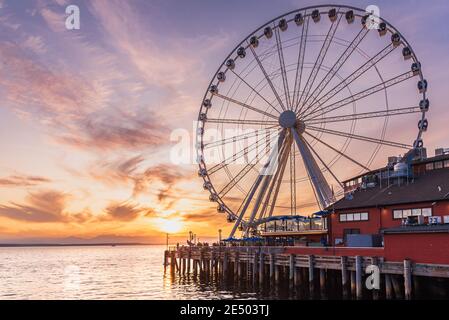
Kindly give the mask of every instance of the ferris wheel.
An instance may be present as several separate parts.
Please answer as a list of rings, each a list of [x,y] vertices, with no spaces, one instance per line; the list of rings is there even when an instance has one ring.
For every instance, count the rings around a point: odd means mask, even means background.
[[[385,155],[403,153],[423,147],[422,133],[427,130],[428,122],[425,116],[430,104],[426,97],[427,83],[423,76],[420,63],[410,45],[400,32],[385,20],[354,7],[325,5],[303,8],[280,16],[266,23],[247,36],[225,59],[213,77],[203,99],[198,118],[197,143],[199,174],[204,180],[204,188],[210,192],[210,200],[217,203],[217,211],[227,216],[228,221],[234,224],[230,237],[240,228],[247,236],[264,219],[278,215],[307,215],[327,208],[344,194],[344,181],[355,175],[367,172],[382,164]]]

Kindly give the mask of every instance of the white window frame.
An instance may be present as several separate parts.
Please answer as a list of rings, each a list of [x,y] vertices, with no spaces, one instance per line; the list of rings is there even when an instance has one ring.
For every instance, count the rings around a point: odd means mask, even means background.
[[[403,217],[403,210],[399,210],[395,209],[394,211],[393,209],[393,219],[402,219]]]
[[[357,212],[353,213],[343,213],[339,214],[339,222],[351,222],[368,221],[369,219],[369,212]]]

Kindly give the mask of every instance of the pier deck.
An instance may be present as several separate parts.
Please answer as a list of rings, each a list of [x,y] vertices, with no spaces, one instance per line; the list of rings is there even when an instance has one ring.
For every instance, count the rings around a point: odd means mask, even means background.
[[[307,287],[313,297],[317,287],[324,293],[329,281],[335,282],[337,278],[343,297],[353,296],[359,300],[367,296],[366,278],[370,275],[370,270],[377,269],[379,277],[378,281],[379,289],[371,290],[373,299],[378,298],[380,291],[387,298],[411,299],[413,295],[413,290],[418,290],[419,284],[418,278],[449,279],[449,265],[442,265],[417,263],[408,259],[401,261],[386,261],[382,255],[382,248],[369,249],[360,251],[363,255],[349,255],[356,250],[337,250],[331,247],[324,248],[302,247],[242,247],[206,246],[204,247],[172,247],[165,252],[164,263],[165,267],[171,266],[171,272],[182,274],[190,273],[192,268],[193,274],[215,274],[226,280],[231,279],[235,281],[251,280],[262,286],[268,283],[274,285],[282,283],[297,286]],[[376,286],[376,281],[373,277],[373,282]]]

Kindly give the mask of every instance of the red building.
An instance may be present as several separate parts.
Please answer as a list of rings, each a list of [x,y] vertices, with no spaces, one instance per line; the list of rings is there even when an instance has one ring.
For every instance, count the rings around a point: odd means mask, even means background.
[[[401,261],[405,258],[409,258],[417,262],[430,263],[449,264],[449,155],[437,149],[438,156],[405,162],[393,157],[389,159],[389,163],[386,167],[367,173],[344,182],[346,194],[345,198],[338,201],[328,208],[329,214],[327,218],[328,244],[333,247],[360,248],[375,248],[382,249],[384,258],[391,261]]]

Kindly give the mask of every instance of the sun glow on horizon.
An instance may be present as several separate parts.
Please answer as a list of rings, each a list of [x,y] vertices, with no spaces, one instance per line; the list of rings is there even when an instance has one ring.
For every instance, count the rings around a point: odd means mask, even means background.
[[[184,225],[180,220],[176,219],[165,219],[161,218],[156,221],[156,224],[159,230],[166,233],[175,233],[179,232],[183,229]]]

